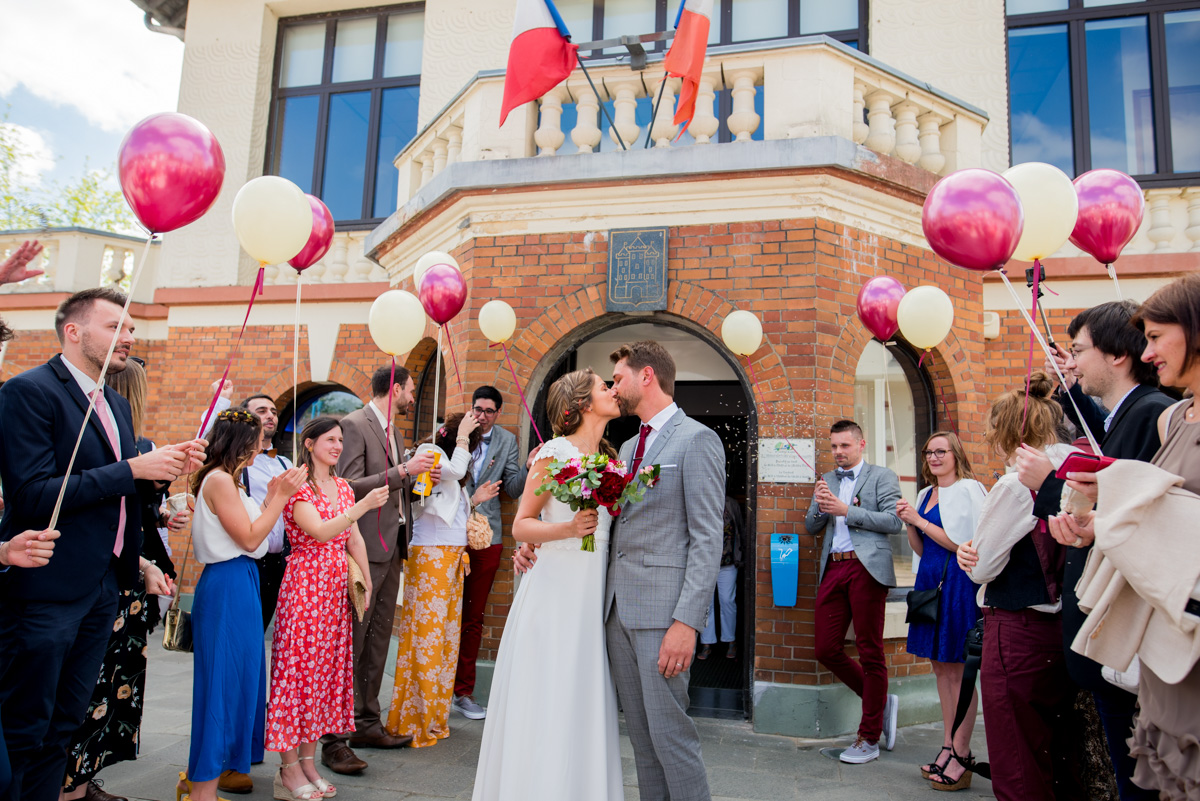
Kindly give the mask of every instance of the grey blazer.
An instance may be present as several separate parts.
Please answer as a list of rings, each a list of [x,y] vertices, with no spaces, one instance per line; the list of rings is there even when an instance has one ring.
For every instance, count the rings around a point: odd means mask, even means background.
[[[896,582],[891,545],[888,536],[902,530],[903,524],[895,511],[896,503],[901,497],[899,481],[895,473],[888,468],[864,463],[854,487],[854,500],[848,510],[846,521],[856,554],[873,578],[886,587],[896,587]],[[813,500],[806,516],[805,525],[810,535],[824,530],[819,572],[819,582],[823,577],[834,537],[834,518],[821,512]],[[824,474],[823,478],[835,494],[840,483],[835,471]]]
[[[518,442],[514,434],[498,426],[492,426],[491,441],[485,457],[487,461],[479,475],[479,483],[501,480],[503,491],[512,499],[519,499],[523,490],[527,474],[526,468],[520,463]],[[500,544],[502,540],[501,506],[499,496],[479,505],[476,509],[487,517],[493,532],[492,545]],[[468,493],[473,495],[477,485],[473,475],[476,465],[471,463],[465,486]]]
[[[722,554],[725,495],[725,453],[718,434],[679,411],[666,423],[644,455],[642,464],[673,465],[662,470],[658,484],[648,490],[643,500],[625,507],[614,524],[609,551],[605,612],[606,621],[615,601],[620,619],[628,629],[668,629],[675,619],[695,629],[703,629],[714,591]],[[619,456],[628,463],[633,459],[637,437],[624,443]]]

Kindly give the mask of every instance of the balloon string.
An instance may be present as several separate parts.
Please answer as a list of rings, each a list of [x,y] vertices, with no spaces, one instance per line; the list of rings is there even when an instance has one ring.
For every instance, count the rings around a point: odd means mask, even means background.
[[[302,275],[302,271],[297,271],[296,297],[294,331],[293,368],[292,423],[292,455],[295,460],[298,453],[298,430],[297,422],[298,400],[297,394],[298,380],[298,357]]]
[[[388,408],[385,427],[385,439],[384,443],[385,455],[384,481],[390,497],[390,485],[387,465],[392,459],[392,437],[393,425],[392,400],[394,391],[396,362],[392,354],[388,394]],[[381,545],[385,552],[389,551],[383,536],[381,521],[382,505],[377,510],[377,529]]]
[[[1033,330],[1031,330],[1028,344],[1027,361],[1027,373],[1025,383],[1025,394],[1020,435],[1022,439],[1025,433],[1028,416],[1029,393],[1033,366],[1034,353],[1036,342]],[[1033,271],[1033,282],[1031,291],[1032,297],[1030,317],[1036,320],[1039,294],[1041,270],[1040,260],[1035,259]]]
[[[453,339],[447,328],[446,333],[447,341],[452,358],[452,362],[454,366],[460,395],[462,394],[463,388],[457,360],[454,348],[453,347]],[[443,324],[443,329],[445,329],[445,324]]]
[[[938,390],[939,398],[942,404],[945,414],[946,419],[952,431],[953,431],[957,437],[959,433],[953,418],[950,413],[946,400],[944,391],[939,385]],[[931,362],[933,357],[928,350],[925,355],[930,355]]]
[[[197,436],[200,437],[207,429],[209,421],[213,413],[216,404],[235,359],[238,354],[243,337],[255,299],[263,290],[265,265],[260,265],[258,273],[252,292],[243,323],[233,346],[223,374],[208,408]]]
[[[923,362],[926,357],[930,354],[930,350],[926,349],[919,357],[918,366],[919,370],[923,366]]]
[[[885,395],[885,403],[888,413],[893,454],[893,461],[898,460],[899,456],[898,447],[898,434],[894,417],[894,410],[892,404],[892,399],[890,394],[889,365],[887,349],[885,343],[880,343],[883,344],[882,350],[883,360],[883,376]]]
[[[437,415],[440,393],[440,383],[442,359],[441,355],[444,325],[438,329],[437,358],[435,364],[435,384],[433,400],[432,428],[431,441],[435,442],[438,426]]]
[[[489,345],[489,349],[499,346],[503,348],[505,359],[513,379],[514,384],[517,388],[522,403],[540,444],[544,444],[544,440],[531,413],[524,393],[511,362],[506,344],[502,342]]]
[[[129,290],[101,369],[98,383],[100,388],[104,389],[104,382],[117,342],[120,337],[137,284],[156,235],[152,233],[147,240],[142,255],[131,276]],[[61,484],[47,529],[55,529],[76,458],[89,421],[92,415],[99,393],[89,393],[89,403]],[[116,453],[115,457],[121,461],[121,453]]]
[[[762,394],[761,389],[758,384],[756,375],[750,355],[746,355],[747,363],[752,381],[753,392],[757,396]],[[782,437],[787,445],[800,460],[804,464],[817,475],[815,467],[806,460],[799,452],[795,446],[785,434]],[[777,417],[774,413],[770,411],[769,405],[766,401],[765,396],[759,401],[764,410],[764,413],[771,417]]]
[[[1063,387],[1067,387],[1067,382],[1058,366],[1053,353],[1037,328],[1031,316],[1027,313],[1019,296],[1005,272],[1001,269],[997,271],[1013,299],[1015,306],[1035,335],[1038,343],[1047,357],[1049,363]],[[1071,393],[1067,390],[1066,394],[1073,406],[1085,435],[1093,449],[1093,453],[1097,455],[1103,455],[1099,445],[1087,424],[1084,417]]]
[[[1121,291],[1114,264],[1110,263],[1105,265],[1108,273],[1113,282],[1118,300],[1123,300],[1123,295]]]

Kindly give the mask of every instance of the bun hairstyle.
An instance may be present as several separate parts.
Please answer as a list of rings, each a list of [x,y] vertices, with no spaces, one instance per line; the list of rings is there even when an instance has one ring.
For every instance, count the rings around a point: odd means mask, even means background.
[[[547,393],[547,411],[555,436],[568,436],[576,432],[583,422],[583,412],[591,407],[597,374],[590,367],[565,374],[553,383]],[[601,439],[599,450],[614,459],[618,455],[606,439]]]
[[[1051,398],[1055,385],[1044,372],[1032,373],[1029,384],[1028,406],[1026,410],[1026,394],[1024,386],[1008,391],[995,400],[990,411],[985,441],[988,446],[1006,459],[1016,452],[1022,443],[1038,448],[1061,441],[1063,412],[1061,406]]]

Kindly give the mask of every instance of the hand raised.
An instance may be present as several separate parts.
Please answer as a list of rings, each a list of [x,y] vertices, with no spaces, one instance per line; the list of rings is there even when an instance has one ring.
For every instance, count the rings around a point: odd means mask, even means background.
[[[186,454],[175,447],[169,446],[164,446],[148,453],[137,456],[128,460],[134,480],[174,481],[183,473],[187,462]]]
[[[365,510],[372,510],[380,508],[387,502],[390,492],[389,487],[383,486],[370,491],[360,502],[363,506]]]
[[[233,383],[229,380],[215,381],[210,385],[210,391],[216,394],[218,389],[218,384],[221,384],[220,397],[230,401],[233,391]]]
[[[1098,493],[1097,474],[1094,472],[1073,472],[1067,473],[1067,478],[1066,485],[1087,497],[1091,501],[1093,505],[1096,505],[1098,500]]]
[[[308,479],[308,470],[307,466],[302,465],[288,469],[278,477],[279,481],[277,487],[278,491],[283,492],[287,498],[297,493],[304,485]]]
[[[0,263],[0,284],[14,283],[42,275],[44,270],[28,268],[28,264],[41,254],[43,246],[35,240],[26,240],[6,259]]]
[[[458,427],[457,436],[468,436],[479,427],[479,421],[472,413],[468,412],[463,417]]]
[[[186,509],[169,517],[167,524],[167,528],[172,531],[181,531],[188,525],[192,517],[192,510]]]
[[[434,455],[433,451],[425,450],[416,455],[406,463],[406,467],[409,474],[414,477],[431,469],[433,465]]]
[[[471,501],[473,505],[478,505],[494,498],[498,496],[501,484],[500,480],[496,480],[478,485],[475,492],[472,496]]]

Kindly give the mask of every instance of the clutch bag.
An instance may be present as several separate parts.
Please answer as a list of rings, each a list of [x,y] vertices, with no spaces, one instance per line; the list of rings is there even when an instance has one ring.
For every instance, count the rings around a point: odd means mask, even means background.
[[[361,569],[353,558],[348,556],[348,588],[349,596],[359,623],[364,620],[367,598],[367,591],[365,578]]]
[[[163,646],[165,650],[188,653],[192,652],[193,648],[191,618],[190,614],[178,608],[178,599],[176,599],[168,609],[163,617],[164,627]]]
[[[486,516],[479,512],[472,510],[467,521],[467,547],[472,550],[480,550],[491,546],[493,534],[491,525]]]

